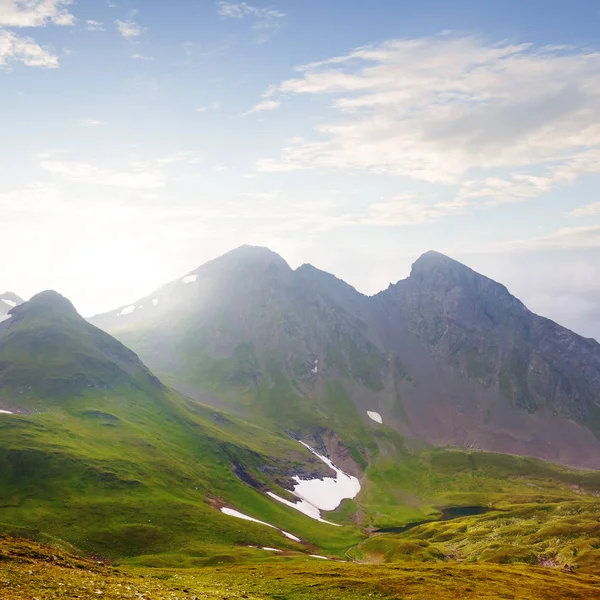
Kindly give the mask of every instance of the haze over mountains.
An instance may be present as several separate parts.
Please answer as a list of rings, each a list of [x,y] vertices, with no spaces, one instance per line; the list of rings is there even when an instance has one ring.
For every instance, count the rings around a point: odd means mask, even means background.
[[[148,566],[195,566],[265,560],[265,551],[300,560],[329,558],[369,562],[477,560],[499,563],[555,564],[596,574],[600,548],[597,509],[600,472],[571,469],[530,457],[549,458],[564,465],[600,468],[598,431],[600,346],[532,313],[503,286],[438,253],[429,251],[415,262],[410,277],[369,298],[333,276],[307,264],[293,271],[283,258],[263,247],[241,247],[166,285],[142,300],[93,319],[105,332],[81,317],[68,299],[50,290],[12,307],[0,330],[0,545],[3,533],[71,545],[80,552]],[[491,533],[464,536],[467,525],[445,528],[444,518],[469,517],[468,531]],[[559,540],[566,527],[575,550]],[[521,535],[535,525],[536,535]],[[414,524],[427,521],[427,532]]]
[[[267,419],[283,429],[308,433],[316,427],[334,432],[344,441],[355,439],[379,424],[367,415],[378,414],[385,425],[410,438],[442,446],[448,445],[536,456],[576,466],[600,467],[600,345],[532,313],[503,286],[438,253],[429,251],[414,263],[410,277],[369,298],[333,276],[306,264],[293,271],[283,258],[265,248],[244,246],[208,263],[133,304],[92,318],[91,322],[114,335],[140,355],[143,361],[167,383],[206,403],[236,411],[242,416]]]
[[[8,318],[8,313],[16,306],[22,304],[23,300],[18,296],[11,292],[7,292],[0,294],[0,322]]]

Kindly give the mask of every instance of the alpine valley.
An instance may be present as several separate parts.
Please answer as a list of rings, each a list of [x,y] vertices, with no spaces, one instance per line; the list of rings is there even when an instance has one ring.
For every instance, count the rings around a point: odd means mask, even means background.
[[[282,257],[265,248],[243,246],[206,264],[133,303],[86,320],[58,292],[45,291],[24,302],[13,293],[0,294],[0,597],[5,598],[327,598],[599,598],[600,592],[600,345],[533,313],[500,284],[437,252],[427,252],[414,263],[410,276],[369,298],[339,279],[308,264],[292,270]]]

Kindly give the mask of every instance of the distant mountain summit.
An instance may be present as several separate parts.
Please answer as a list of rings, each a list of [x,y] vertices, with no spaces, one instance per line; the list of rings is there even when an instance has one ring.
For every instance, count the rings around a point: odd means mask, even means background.
[[[373,428],[388,427],[405,436],[441,446],[448,445],[535,456],[578,466],[600,466],[600,345],[530,312],[506,287],[437,252],[427,252],[414,263],[410,276],[369,298],[335,277],[306,264],[293,271],[283,258],[267,249],[244,246],[215,259],[131,305],[90,319],[134,349],[160,377],[199,400],[271,420],[278,426],[308,439],[326,431],[350,445],[358,441],[367,448]]]
[[[0,293],[0,322],[9,318],[8,313],[14,308],[19,305],[23,303],[23,301],[20,297],[15,294],[11,292]]]
[[[9,318],[0,324],[0,401],[26,409],[38,407],[40,402],[58,401],[92,390],[107,390],[122,386],[148,389],[160,385],[156,379],[139,360],[135,354],[109,335],[90,324],[79,315],[70,301],[54,291],[45,291],[11,309]]]

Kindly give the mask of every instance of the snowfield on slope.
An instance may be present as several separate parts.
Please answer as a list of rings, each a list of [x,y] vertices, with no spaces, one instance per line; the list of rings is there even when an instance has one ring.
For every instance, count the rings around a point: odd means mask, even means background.
[[[297,542],[301,542],[300,538],[275,526],[265,522],[261,521],[237,511],[237,510],[225,507],[223,507],[220,509],[224,514],[245,520],[251,521],[277,530],[285,536],[290,539]]]
[[[320,512],[335,510],[344,499],[352,499],[360,492],[361,486],[357,478],[346,473],[334,465],[330,459],[320,454],[307,444],[301,441],[299,442],[337,473],[336,478],[329,477],[310,479],[303,479],[298,476],[293,477],[297,483],[291,492],[301,500],[294,502],[284,499],[271,492],[266,492],[269,496],[278,501],[289,506],[318,521],[337,526],[339,525],[323,519]]]

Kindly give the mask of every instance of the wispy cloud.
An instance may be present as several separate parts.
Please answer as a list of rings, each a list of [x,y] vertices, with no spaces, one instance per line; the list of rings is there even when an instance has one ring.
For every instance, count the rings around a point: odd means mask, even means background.
[[[583,248],[600,247],[600,225],[589,226],[562,228],[555,231],[550,234],[542,236],[509,241],[496,244],[489,250],[502,251],[533,250],[540,249],[552,249]]]
[[[197,165],[202,162],[203,158],[201,154],[195,151],[183,151],[150,160],[138,160],[127,163],[125,167],[116,168],[90,162],[75,161],[62,159],[59,153],[53,152],[39,155],[40,167],[56,178],[66,182],[96,186],[107,186],[140,191],[164,188],[171,177],[169,170],[173,165]]]
[[[86,29],[89,31],[105,31],[104,25],[103,22],[95,20],[87,20],[86,23]]]
[[[5,68],[9,67],[11,63],[21,63],[27,66],[45,68],[57,68],[59,64],[58,56],[51,51],[44,48],[39,45],[31,38],[18,36],[12,32],[0,29],[0,68]]]
[[[71,4],[71,0],[0,0],[0,26],[13,27],[39,27],[44,26],[50,23],[60,26],[70,26],[74,24],[75,20],[74,16],[66,8]]]
[[[600,214],[600,202],[595,202],[578,207],[574,209],[568,214],[573,217],[585,217]]]
[[[258,112],[270,111],[278,109],[281,105],[281,102],[277,100],[264,99],[242,115],[246,115]]]
[[[222,1],[218,3],[218,14],[224,17],[238,19],[250,18],[253,22],[251,26],[257,33],[256,41],[260,43],[267,41],[271,34],[279,29],[285,14],[274,8],[262,8],[251,5],[244,2],[234,2]]]
[[[135,38],[141,36],[147,30],[132,20],[124,21],[118,20],[116,21],[118,32],[119,30],[120,35],[127,39]]]
[[[134,53],[131,58],[135,60],[146,61],[152,61],[155,59],[151,56],[150,56],[138,53]]]
[[[473,203],[514,202],[534,198],[585,173],[600,172],[600,52],[572,48],[536,47],[530,44],[491,44],[477,38],[445,34],[426,38],[393,40],[379,45],[358,48],[350,53],[296,68],[299,75],[268,88],[259,104],[288,101],[294,96],[305,95],[323,99],[323,111],[334,109],[337,118],[320,121],[311,137],[298,138],[283,147],[278,157],[259,160],[257,170],[265,172],[331,169],[405,177],[459,188],[458,198]]]
[[[164,178],[162,174],[140,169],[133,169],[128,171],[118,170],[113,170],[96,166],[90,163],[67,161],[52,159],[43,159],[40,163],[41,167],[55,177],[69,182],[82,184],[120,187],[128,189],[147,190],[161,188],[165,185]]]

